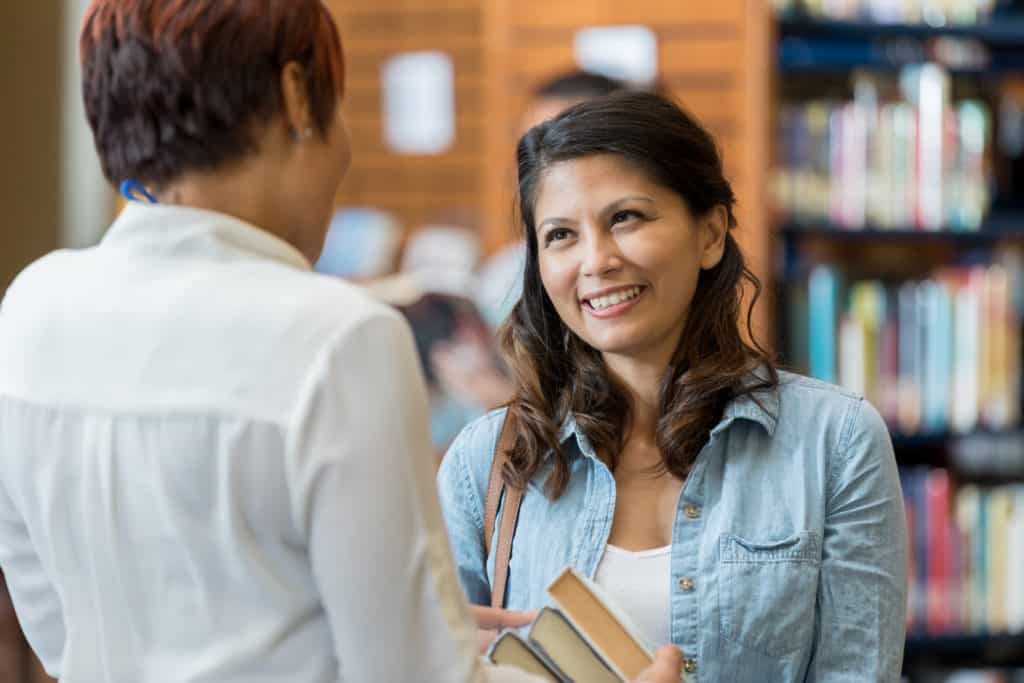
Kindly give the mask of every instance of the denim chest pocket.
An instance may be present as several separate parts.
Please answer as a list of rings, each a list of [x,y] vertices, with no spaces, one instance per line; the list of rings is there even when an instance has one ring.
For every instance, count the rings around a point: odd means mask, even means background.
[[[805,531],[783,540],[768,542],[753,542],[731,534],[722,534],[719,543],[719,602],[721,635],[732,641],[770,656],[783,656],[807,647],[812,642],[816,618],[815,610],[820,563],[820,538],[815,532]]]

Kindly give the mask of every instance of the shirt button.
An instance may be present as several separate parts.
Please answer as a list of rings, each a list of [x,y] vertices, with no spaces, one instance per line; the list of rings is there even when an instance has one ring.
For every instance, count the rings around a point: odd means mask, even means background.
[[[689,577],[684,577],[679,580],[679,586],[682,590],[687,591],[692,591],[694,587],[694,581]]]
[[[686,516],[690,519],[695,519],[699,517],[701,511],[699,507],[689,502],[684,508],[684,512]]]
[[[684,668],[685,672],[690,673],[695,673],[697,668],[696,660],[688,658],[684,660]]]

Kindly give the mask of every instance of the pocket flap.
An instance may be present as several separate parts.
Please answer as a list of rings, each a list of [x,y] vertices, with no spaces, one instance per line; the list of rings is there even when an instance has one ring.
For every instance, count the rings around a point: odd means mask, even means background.
[[[818,534],[812,531],[801,531],[792,536],[782,540],[762,542],[754,542],[732,534],[722,534],[720,538],[720,561],[725,562],[760,562],[783,561],[805,561],[817,563],[820,561],[820,542]]]

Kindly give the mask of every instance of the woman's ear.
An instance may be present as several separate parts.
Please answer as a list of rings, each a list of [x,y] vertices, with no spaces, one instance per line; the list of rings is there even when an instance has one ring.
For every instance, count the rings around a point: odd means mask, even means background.
[[[706,270],[716,267],[721,260],[724,252],[725,239],[729,228],[729,211],[724,205],[718,205],[710,209],[701,220],[701,228],[703,239],[703,246],[701,258],[701,269]]]
[[[307,87],[305,70],[297,62],[288,62],[281,71],[281,87],[284,119],[294,140],[301,141],[312,137],[314,129],[312,110]]]

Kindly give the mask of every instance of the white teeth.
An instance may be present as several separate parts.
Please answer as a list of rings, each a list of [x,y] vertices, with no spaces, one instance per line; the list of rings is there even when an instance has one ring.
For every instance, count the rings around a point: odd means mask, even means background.
[[[595,310],[601,310],[634,298],[640,294],[641,287],[633,287],[633,288],[619,292],[614,293],[610,295],[596,298],[589,301],[591,307]]]

